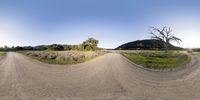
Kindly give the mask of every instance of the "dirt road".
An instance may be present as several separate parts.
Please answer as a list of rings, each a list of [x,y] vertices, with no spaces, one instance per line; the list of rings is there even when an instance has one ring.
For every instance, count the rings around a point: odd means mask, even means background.
[[[139,67],[135,65],[119,54],[115,53],[110,53],[92,60],[85,63],[74,65],[53,65],[45,64],[29,58],[23,55],[13,52],[9,52],[5,58],[0,60],[0,100],[200,100],[200,57],[194,55],[192,62],[185,68],[180,70],[172,71],[161,72],[149,71],[145,69]]]

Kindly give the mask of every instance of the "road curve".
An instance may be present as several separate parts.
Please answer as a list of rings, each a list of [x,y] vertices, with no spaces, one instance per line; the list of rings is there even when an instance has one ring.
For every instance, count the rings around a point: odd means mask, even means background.
[[[0,100],[200,100],[200,58],[196,55],[192,55],[192,62],[182,69],[174,71],[158,72],[153,71],[149,71],[139,67],[128,60],[119,54],[115,53],[109,53],[103,56],[99,57],[87,62],[81,64],[71,65],[55,65],[45,64],[20,54],[12,52],[9,52],[5,58],[0,60]]]

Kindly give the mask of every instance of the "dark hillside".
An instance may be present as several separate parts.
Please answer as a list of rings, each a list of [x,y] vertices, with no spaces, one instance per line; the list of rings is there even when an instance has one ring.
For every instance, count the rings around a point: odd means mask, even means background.
[[[164,48],[164,46],[162,42],[158,40],[152,39],[147,39],[143,40],[139,40],[131,42],[126,43],[116,48],[118,50],[163,50]],[[182,48],[174,46],[175,45],[170,44],[169,47],[170,50],[178,50],[182,49]]]

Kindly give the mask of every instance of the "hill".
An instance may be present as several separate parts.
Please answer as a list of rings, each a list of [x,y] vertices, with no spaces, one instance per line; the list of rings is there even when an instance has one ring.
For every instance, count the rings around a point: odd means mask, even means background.
[[[164,49],[164,45],[163,45],[162,41],[153,39],[147,39],[143,40],[139,40],[131,42],[126,43],[116,48],[116,50],[162,50]],[[169,49],[172,50],[179,50],[184,48],[173,46],[175,45],[169,44]]]

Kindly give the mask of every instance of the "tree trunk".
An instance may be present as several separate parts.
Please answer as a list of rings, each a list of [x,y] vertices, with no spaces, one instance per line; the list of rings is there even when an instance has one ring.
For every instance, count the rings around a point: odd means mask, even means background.
[[[168,44],[165,42],[164,41],[165,52],[168,53]]]

